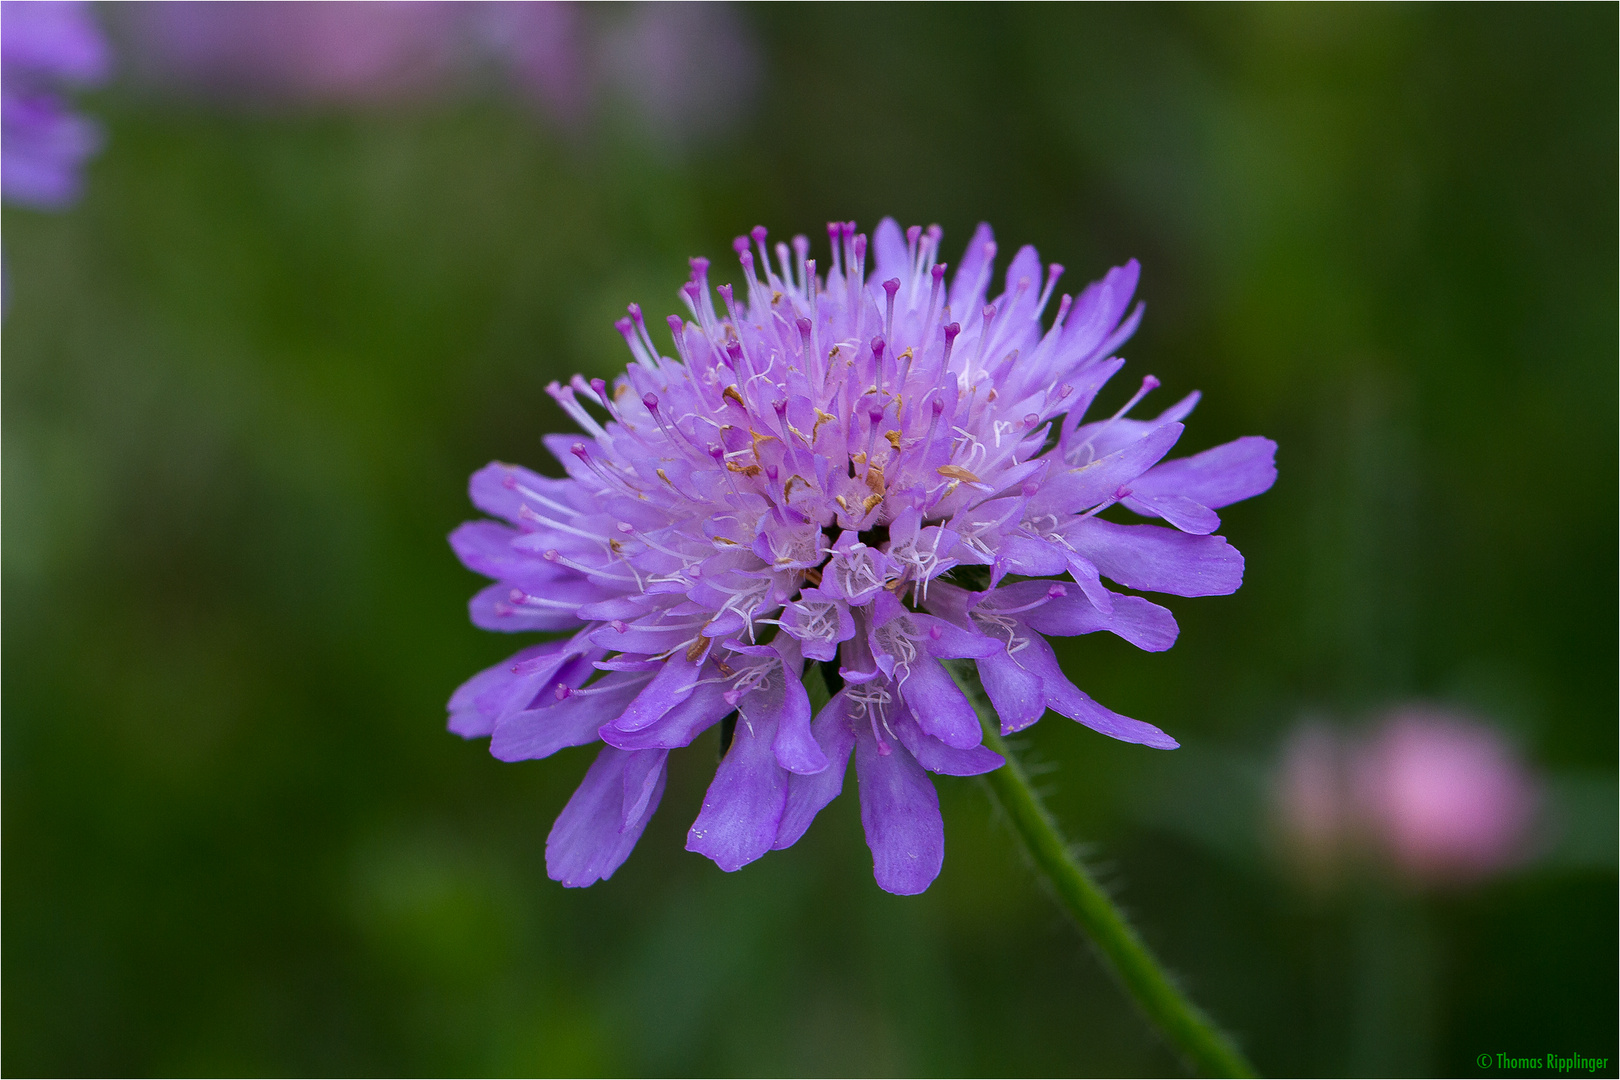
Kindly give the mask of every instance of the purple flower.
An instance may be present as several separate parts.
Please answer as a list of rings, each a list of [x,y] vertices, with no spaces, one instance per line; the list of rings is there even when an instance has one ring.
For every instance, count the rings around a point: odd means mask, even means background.
[[[110,61],[105,43],[92,18],[88,3],[6,0],[0,4],[0,144],[0,189],[5,199],[33,207],[54,209],[68,205],[79,196],[81,166],[100,146],[100,131],[93,122],[71,113],[60,92],[66,87],[94,85],[105,79]]]
[[[1006,734],[1031,725],[1050,708],[1114,738],[1168,749],[1178,744],[1158,729],[1100,706],[1065,677],[1046,638],[1107,630],[1148,651],[1169,648],[1178,628],[1166,609],[1103,584],[1189,596],[1231,593],[1241,584],[1242,556],[1216,534],[1218,508],[1269,489],[1275,477],[1272,442],[1248,437],[1187,458],[1165,461],[1198,397],[1192,394],[1151,421],[1128,418],[1153,379],[1115,415],[1085,423],[1086,408],[1123,362],[1112,355],[1140,320],[1141,305],[1127,315],[1139,270],[1133,261],[1052,308],[1060,267],[1043,268],[1031,246],[1014,256],[1001,295],[986,303],[997,245],[981,225],[953,277],[937,259],[941,233],[882,221],[870,243],[850,222],[829,225],[833,256],[822,272],[802,236],[769,250],[763,227],[736,241],[743,283],[710,290],[707,260],[695,259],[683,296],[691,318],[669,317],[674,357],[662,355],[636,306],[619,325],[635,361],[612,385],[579,377],[549,390],[586,434],[546,439],[568,476],[557,480],[495,462],[472,477],[471,500],[497,521],[465,523],[450,539],[465,564],[496,581],[471,601],[473,622],[490,630],[571,632],[572,637],[529,648],[468,682],[451,700],[451,729],[467,737],[490,735],[495,756],[516,761],[599,740],[606,745],[548,839],[549,872],[566,885],[588,885],[618,868],[659,801],[667,754],[719,723],[725,752],[687,843],[729,871],[796,841],[841,787],[852,753],[877,883],[893,893],[922,892],[943,864],[943,825],[929,773],[972,776],[1000,765],[949,665],[973,662]],[[804,682],[808,663],[819,663],[832,698],[814,717]],[[1173,526],[1118,524],[1099,515],[1117,504]]]
[[[460,47],[462,10],[458,5],[429,0],[423,2],[327,0],[320,2],[267,2],[233,3],[202,1],[135,4],[127,13],[139,62],[156,81],[225,97],[268,103],[373,104],[413,97],[439,89],[449,78]]]
[[[475,16],[475,35],[486,54],[505,65],[519,88],[560,123],[579,126],[609,102],[622,106],[654,142],[670,149],[698,143],[731,129],[752,110],[762,65],[758,46],[746,23],[731,5],[644,3],[611,8],[550,1],[487,4]]]
[[[729,4],[649,4],[631,5],[627,17],[607,30],[601,44],[599,61],[606,81],[628,103],[654,139],[669,146],[698,142],[734,127],[751,109],[757,95],[761,63],[758,47],[744,22]]]

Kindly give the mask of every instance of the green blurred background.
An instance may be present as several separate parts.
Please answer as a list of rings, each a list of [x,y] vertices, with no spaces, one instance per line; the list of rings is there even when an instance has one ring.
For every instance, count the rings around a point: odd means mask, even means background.
[[[4,1072],[18,1074],[1166,1074],[1179,1068],[1043,893],[977,781],[940,778],[949,848],[942,878],[916,899],[876,890],[852,797],[836,801],[801,844],[729,876],[681,848],[717,753],[713,734],[673,760],[669,794],[632,859],[609,883],[570,892],[545,879],[543,841],[591,752],[508,766],[443,731],[443,702],[458,682],[517,647],[467,624],[464,603],[480,582],[454,561],[443,538],[467,516],[466,475],[494,457],[548,468],[539,435],[568,427],[542,388],[576,370],[606,375],[626,359],[611,322],[631,299],[667,313],[693,253],[730,268],[730,237],[757,223],[818,237],[829,217],[942,224],[953,261],[978,220],[1068,266],[1071,287],[1134,255],[1143,261],[1147,320],[1125,354],[1174,396],[1204,390],[1184,450],[1260,433],[1280,442],[1277,488],[1222,515],[1249,568],[1237,596],[1172,602],[1183,636],[1168,655],[1085,638],[1064,659],[1097,699],[1176,734],[1184,749],[1153,753],[1050,718],[1027,738],[1055,810],[1185,986],[1274,1074],[1476,1075],[1479,1053],[1616,1055],[1617,12],[1594,6],[775,6],[742,10],[762,57],[752,112],[727,134],[684,146],[649,137],[619,111],[570,130],[489,91],[370,109],[257,110],[211,106],[118,83],[84,100],[108,132],[79,207],[60,216],[5,210],[4,439]],[[1410,699],[1466,708],[1507,730],[1548,783],[1548,839],[1528,866],[1477,886],[1424,890],[1363,869],[1324,887],[1293,874],[1267,833],[1266,777],[1288,732],[1309,715],[1353,728]]]

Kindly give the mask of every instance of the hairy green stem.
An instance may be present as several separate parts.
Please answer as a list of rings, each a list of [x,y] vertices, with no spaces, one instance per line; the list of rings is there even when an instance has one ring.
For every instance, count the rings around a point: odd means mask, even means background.
[[[1177,987],[1124,916],[1078,860],[1032,786],[1026,771],[999,734],[999,720],[980,692],[972,695],[984,730],[986,744],[1006,759],[1006,764],[983,777],[1040,871],[1048,880],[1059,903],[1072,915],[1097,949],[1104,962],[1148,1018],[1196,1071],[1214,1077],[1250,1077],[1259,1075],[1232,1042]]]

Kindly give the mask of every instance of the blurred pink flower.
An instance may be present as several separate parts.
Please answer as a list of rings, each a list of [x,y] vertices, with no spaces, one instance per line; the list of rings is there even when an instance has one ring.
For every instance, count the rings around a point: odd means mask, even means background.
[[[254,2],[166,2],[132,5],[127,11],[134,47],[144,69],[159,82],[225,96],[278,102],[331,103],[373,103],[423,94],[443,85],[458,58],[460,6],[452,3],[375,0],[371,2]]]
[[[1523,856],[1537,801],[1536,783],[1505,740],[1492,728],[1455,714],[1411,708],[1396,712],[1358,758],[1353,776],[1355,802],[1365,821],[1397,864],[1407,871],[1424,879],[1480,877],[1509,867]]]
[[[1539,800],[1539,785],[1506,740],[1493,727],[1458,713],[1407,705],[1393,711],[1369,737],[1358,740],[1317,724],[1302,726],[1286,744],[1277,778],[1276,800],[1281,826],[1295,855],[1312,871],[1330,867],[1359,845],[1384,858],[1409,878],[1426,883],[1465,881],[1492,876],[1517,864],[1526,854]]]

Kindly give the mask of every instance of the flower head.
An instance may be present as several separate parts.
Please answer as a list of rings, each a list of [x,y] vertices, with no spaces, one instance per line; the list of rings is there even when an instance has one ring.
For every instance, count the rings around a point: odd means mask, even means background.
[[[6,200],[41,208],[56,209],[76,200],[80,187],[80,167],[100,146],[100,131],[92,122],[72,113],[59,92],[65,87],[94,85],[105,78],[109,64],[108,50],[86,3],[7,0],[0,7],[0,142],[0,187]]]
[[[819,267],[805,238],[768,248],[764,228],[736,241],[742,282],[710,288],[707,260],[695,259],[682,293],[690,318],[669,317],[674,357],[663,355],[636,306],[619,325],[634,360],[613,385],[578,377],[549,391],[585,434],[547,438],[567,475],[557,480],[496,462],[472,477],[472,502],[498,519],[464,524],[450,539],[466,565],[496,580],[471,601],[475,624],[500,631],[570,631],[572,636],[532,647],[465,684],[450,701],[452,731],[491,736],[495,756],[516,761],[599,740],[606,745],[548,839],[548,869],[564,885],[588,885],[621,864],[659,801],[666,754],[720,723],[730,740],[687,844],[730,871],[796,840],[840,789],[853,753],[877,882],[892,893],[922,892],[943,864],[943,825],[929,772],[971,776],[1000,766],[947,662],[975,662],[1005,733],[1023,729],[1051,708],[1115,738],[1166,748],[1177,744],[1156,727],[1109,711],[1071,684],[1045,637],[1108,630],[1149,651],[1169,648],[1178,630],[1168,610],[1102,583],[1189,596],[1229,593],[1241,584],[1242,557],[1218,535],[1216,509],[1269,488],[1274,444],[1252,437],[1166,463],[1196,393],[1150,421],[1128,418],[1154,379],[1113,416],[1084,423],[1086,407],[1123,362],[1112,355],[1141,318],[1128,310],[1139,270],[1133,261],[1073,296],[1055,297],[1060,266],[1042,267],[1032,246],[1015,254],[1000,294],[987,302],[997,244],[982,224],[953,275],[938,259],[940,232],[881,222],[870,243],[850,222],[829,225],[832,259]],[[832,699],[813,717],[803,677],[812,660],[825,672]],[[1174,526],[1121,525],[1099,515],[1117,504]]]
[[[1411,704],[1392,710],[1374,732],[1361,739],[1339,734],[1322,725],[1306,725],[1295,732],[1285,747],[1275,786],[1275,800],[1284,837],[1304,869],[1321,876],[1358,849],[1378,855],[1412,881],[1436,886],[1482,880],[1512,868],[1529,855],[1541,794],[1539,781],[1505,737],[1489,724],[1466,714]]]

